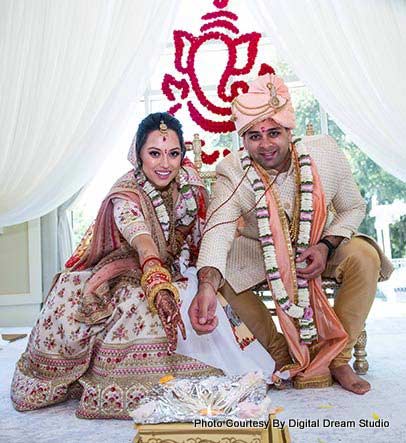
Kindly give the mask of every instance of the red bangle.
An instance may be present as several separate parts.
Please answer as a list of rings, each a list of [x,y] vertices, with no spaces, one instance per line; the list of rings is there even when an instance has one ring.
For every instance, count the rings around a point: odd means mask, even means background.
[[[141,270],[143,274],[144,272],[144,268],[145,266],[148,262],[153,260],[158,261],[161,266],[163,266],[163,264],[160,258],[155,256],[149,256],[151,257],[146,258],[142,264],[141,265]]]
[[[158,283],[166,282],[170,282],[170,281],[166,275],[156,273],[152,275],[151,276],[146,282],[148,286],[153,285],[151,284],[155,285],[158,281]]]

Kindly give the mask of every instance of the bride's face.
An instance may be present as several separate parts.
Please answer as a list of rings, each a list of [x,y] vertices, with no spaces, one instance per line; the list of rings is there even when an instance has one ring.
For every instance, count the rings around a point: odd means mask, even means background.
[[[169,129],[166,134],[162,134],[159,130],[154,130],[149,134],[145,143],[141,149],[140,156],[142,163],[142,170],[149,181],[158,189],[165,189],[177,175],[181,165],[181,149],[179,140],[175,131]]]

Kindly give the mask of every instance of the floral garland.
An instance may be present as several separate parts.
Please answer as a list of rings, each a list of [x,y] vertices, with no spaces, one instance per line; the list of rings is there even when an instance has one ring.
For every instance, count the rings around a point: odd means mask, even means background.
[[[265,186],[253,166],[248,152],[244,148],[241,160],[243,171],[247,171],[247,176],[253,189],[257,203],[256,210],[259,232],[259,238],[263,251],[267,281],[273,294],[283,311],[289,316],[298,320],[300,336],[303,343],[309,345],[317,338],[317,331],[313,317],[313,311],[310,305],[310,300],[308,280],[297,278],[298,300],[296,305],[290,300],[282,281],[276,258],[276,253],[270,223],[270,216],[268,208],[264,202]],[[298,241],[296,255],[296,260],[301,252],[309,246],[310,237],[313,215],[313,178],[311,168],[311,160],[303,145],[297,145],[300,173],[300,215]],[[295,267],[304,267],[306,263],[297,263]]]
[[[166,241],[169,241],[170,225],[170,221],[168,212],[160,193],[145,176],[141,169],[137,169],[135,172],[135,178],[138,183],[151,200],[156,214],[162,228]],[[179,179],[179,190],[184,199],[186,206],[186,215],[184,216],[182,221],[189,225],[194,219],[197,212],[197,205],[190,185],[188,182],[188,174],[181,168],[178,175]]]
[[[189,225],[195,219],[197,212],[197,204],[190,185],[188,179],[188,174],[182,169],[180,169],[179,174],[180,193],[181,193],[185,201],[186,207],[186,214],[182,220],[185,225]]]

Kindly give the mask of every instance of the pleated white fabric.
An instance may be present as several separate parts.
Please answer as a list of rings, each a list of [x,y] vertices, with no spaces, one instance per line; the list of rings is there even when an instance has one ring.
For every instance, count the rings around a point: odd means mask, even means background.
[[[181,314],[186,328],[187,340],[185,341],[178,335],[178,344],[176,352],[201,361],[211,366],[221,369],[228,376],[242,375],[254,371],[262,371],[265,378],[269,380],[274,371],[275,365],[274,361],[270,355],[260,343],[256,340],[242,350],[239,346],[234,336],[228,318],[219,303],[216,312],[219,322],[218,326],[212,333],[204,335],[197,335],[191,325],[187,311],[193,298],[197,291],[197,277],[195,268],[188,268],[184,274],[188,279],[188,283],[187,290],[182,292],[182,301]]]
[[[249,6],[257,24],[257,30],[267,34],[282,56],[292,67],[300,79],[304,81],[327,111],[353,141],[370,157],[385,170],[402,180],[406,180],[406,151],[403,144],[406,139],[406,85],[404,78],[406,71],[406,2],[397,0],[371,0],[367,1],[341,0],[253,0]]]
[[[0,226],[12,225],[41,216],[62,204],[92,178],[115,144],[119,135],[131,125],[135,128],[141,116],[135,116],[135,103],[143,93],[171,31],[176,5],[175,0],[35,0],[3,0],[0,5],[0,97]]]

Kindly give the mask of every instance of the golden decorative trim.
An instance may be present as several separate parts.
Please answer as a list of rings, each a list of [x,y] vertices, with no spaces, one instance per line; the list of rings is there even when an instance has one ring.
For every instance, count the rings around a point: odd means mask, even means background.
[[[141,286],[145,293],[148,301],[148,305],[151,312],[155,314],[157,310],[155,306],[155,298],[159,291],[165,289],[171,292],[174,296],[177,303],[179,303],[179,293],[177,289],[171,282],[171,275],[167,269],[160,265],[155,265],[147,270],[142,276],[141,281]],[[161,279],[161,283],[155,284],[151,289],[148,284],[148,279],[155,274],[160,274],[167,278],[166,282]]]
[[[255,110],[262,109],[266,107],[267,109],[272,108],[278,110],[286,104],[288,100],[284,101],[286,102],[282,104],[279,103],[281,102],[277,95],[275,86],[271,83],[268,83],[267,87],[268,87],[270,93],[270,97],[268,101],[262,105],[256,106],[249,106],[244,104],[239,101],[237,96],[232,102],[232,106],[233,104],[241,113],[245,115],[249,115],[249,116],[258,114],[259,113],[253,114],[247,113],[242,110]],[[257,94],[264,95],[263,93],[250,93],[253,94]]]
[[[284,371],[289,370],[289,371],[293,369],[300,369],[300,365],[296,363],[293,363],[285,365],[278,371],[282,373]]]
[[[259,427],[251,427],[247,428],[239,427],[229,427],[223,426],[219,428],[198,427],[191,423],[172,423],[150,424],[134,424],[137,434],[133,440],[133,443],[183,443],[187,441],[189,443],[291,443],[289,429],[285,425],[282,430],[271,425],[276,418],[275,414],[270,414],[268,421],[268,426],[263,428]]]
[[[51,360],[60,360],[62,356],[58,353],[59,354],[54,354],[46,353],[34,348],[32,344],[32,343],[29,342],[27,346],[27,351],[31,354],[36,358],[45,358]],[[66,360],[80,360],[86,358],[87,352],[89,352],[85,349],[80,353],[73,356],[68,356],[63,355],[63,359]],[[21,358],[23,358],[25,354],[22,354]]]
[[[203,180],[206,179],[215,179],[216,177],[216,172],[214,171],[201,171],[199,174]]]
[[[151,345],[165,343],[167,342],[167,338],[163,331],[163,335],[161,337],[147,338],[149,337],[136,338],[132,340],[129,340],[124,343],[107,343],[102,340],[98,339],[95,340],[95,344],[97,344],[97,346],[101,346],[104,350],[124,350],[131,346],[136,345]]]
[[[294,388],[298,389],[317,388],[323,388],[332,386],[333,382],[332,378],[330,374],[326,375],[316,376],[305,380],[304,381],[302,377],[298,376],[294,378],[293,383]]]
[[[272,105],[270,101],[262,105],[254,107],[245,106],[236,99],[233,104],[238,111],[242,114],[249,116],[255,116],[270,109],[270,108],[274,109],[278,109]],[[252,113],[247,112],[245,111],[244,113],[244,110],[251,110],[255,111],[256,110],[260,110],[260,111]]]

